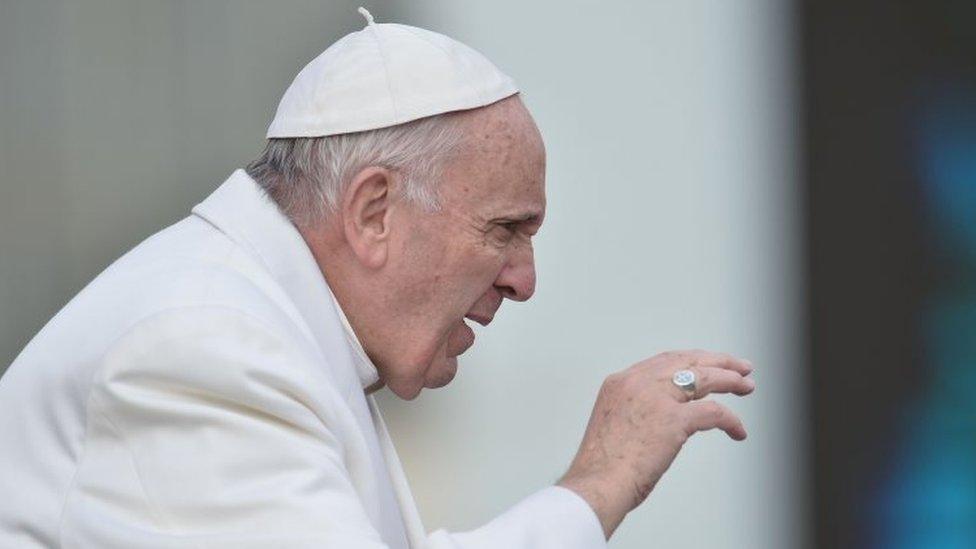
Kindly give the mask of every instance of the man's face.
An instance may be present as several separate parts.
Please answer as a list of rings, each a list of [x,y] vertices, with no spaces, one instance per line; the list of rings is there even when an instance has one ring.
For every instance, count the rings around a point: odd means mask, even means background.
[[[545,212],[545,154],[540,134],[518,98],[510,98],[473,114],[466,142],[458,156],[445,167],[439,193],[441,209],[431,214],[409,206],[398,209],[396,225],[406,228],[392,245],[390,255],[391,293],[386,297],[389,325],[382,349],[369,349],[387,386],[402,398],[413,398],[424,387],[441,387],[452,380],[457,370],[457,357],[473,344],[475,335],[464,319],[488,325],[505,298],[526,301],[534,292],[536,279],[531,238],[540,228]]]

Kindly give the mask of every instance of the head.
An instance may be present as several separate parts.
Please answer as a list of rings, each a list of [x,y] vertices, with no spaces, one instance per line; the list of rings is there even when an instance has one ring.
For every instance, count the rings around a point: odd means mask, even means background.
[[[517,95],[481,108],[444,114],[390,128],[330,137],[271,140],[263,155],[247,169],[298,227],[358,336],[387,386],[401,398],[412,399],[425,387],[441,387],[452,380],[457,370],[457,358],[473,344],[475,335],[464,319],[487,326],[504,300],[526,301],[535,291],[535,274],[532,237],[540,228],[545,214],[545,152],[540,133]]]

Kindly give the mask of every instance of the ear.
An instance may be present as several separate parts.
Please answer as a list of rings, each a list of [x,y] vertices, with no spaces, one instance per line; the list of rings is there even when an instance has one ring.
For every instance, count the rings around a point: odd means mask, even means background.
[[[392,171],[381,167],[367,167],[356,174],[343,195],[340,207],[344,235],[355,256],[367,267],[378,268],[384,265],[387,261],[390,238],[394,191],[393,186],[394,182]]]

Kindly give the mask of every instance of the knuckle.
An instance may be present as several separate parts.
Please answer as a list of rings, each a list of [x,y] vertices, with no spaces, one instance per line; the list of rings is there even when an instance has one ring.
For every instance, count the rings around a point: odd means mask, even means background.
[[[605,378],[603,382],[603,386],[610,386],[618,384],[622,376],[621,372],[616,372],[609,375]]]
[[[696,386],[699,390],[703,390],[707,387],[711,385],[714,380],[712,373],[708,369],[700,368],[692,368],[695,374],[696,378]]]
[[[725,408],[716,402],[708,400],[710,401],[702,401],[702,409],[708,420],[713,423],[716,423],[722,420],[725,414]]]
[[[604,385],[619,386],[625,383],[627,379],[631,376],[631,369],[625,369],[611,374],[605,378]]]
[[[612,374],[605,379],[601,390],[613,394],[629,394],[641,391],[639,375],[638,377],[635,372],[628,369],[623,371]]]
[[[607,394],[614,394],[618,392],[622,381],[622,375],[619,373],[614,373],[605,378],[600,388],[600,393]]]
[[[670,350],[663,353],[659,356],[665,359],[669,362],[681,361],[684,360],[691,351],[683,350]]]
[[[651,359],[660,362],[669,362],[675,360],[676,351],[669,350],[658,354]]]
[[[644,381],[640,375],[636,372],[630,372],[620,380],[620,385],[621,389],[624,393],[631,394],[636,394],[644,391]]]

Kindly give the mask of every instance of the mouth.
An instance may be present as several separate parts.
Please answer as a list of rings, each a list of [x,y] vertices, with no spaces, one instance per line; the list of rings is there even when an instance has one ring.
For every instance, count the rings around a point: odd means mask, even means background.
[[[491,323],[498,308],[496,304],[495,308],[488,309],[488,312],[481,312],[471,311],[464,315],[464,317],[458,321],[458,325],[452,333],[450,340],[448,356],[457,356],[464,352],[474,344],[475,339],[475,335],[473,330],[464,319],[472,321],[482,326],[487,326]],[[484,307],[479,306],[478,309],[484,310]]]
[[[487,326],[493,319],[493,315],[483,315],[475,313],[468,313],[464,318],[471,320],[483,326]]]
[[[455,330],[451,335],[449,346],[448,356],[454,357],[463,353],[473,345],[476,337],[472,329],[464,319],[473,321],[483,326],[487,326],[493,319],[494,313],[487,315],[472,312],[465,315],[464,318],[458,321],[458,325]]]
[[[468,350],[474,343],[475,339],[475,335],[472,329],[464,320],[460,320],[450,334],[447,344],[447,355],[449,358],[456,357]]]

